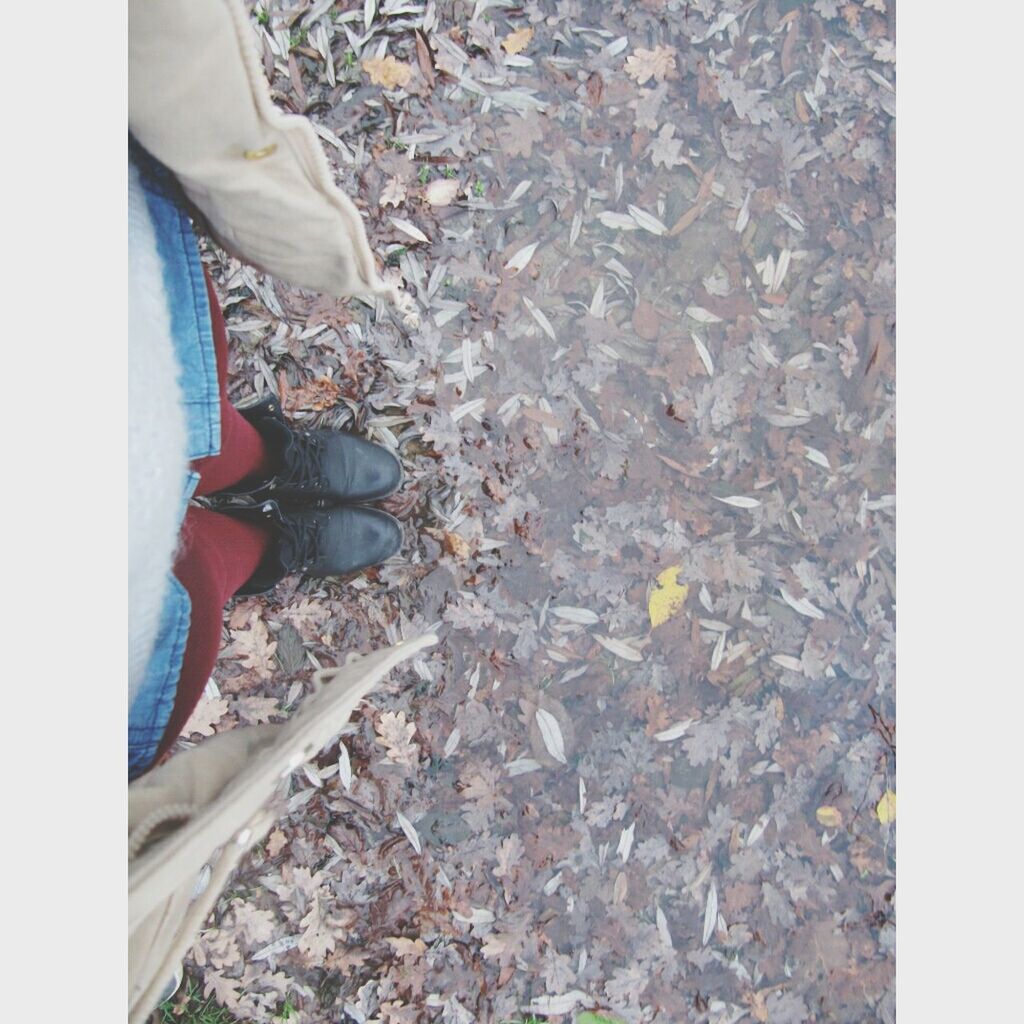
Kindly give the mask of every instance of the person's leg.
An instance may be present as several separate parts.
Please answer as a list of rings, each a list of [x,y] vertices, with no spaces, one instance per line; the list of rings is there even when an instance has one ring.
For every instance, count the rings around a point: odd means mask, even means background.
[[[218,455],[194,461],[191,467],[202,476],[196,495],[209,495],[234,486],[250,477],[263,478],[274,472],[273,460],[261,435],[231,404],[227,396],[227,333],[221,309],[208,274],[204,270],[210,310],[220,392],[221,436],[221,450]]]
[[[202,695],[219,653],[222,634],[224,606],[243,584],[252,577],[268,549],[271,539],[270,528],[257,522],[248,522],[197,507],[189,507],[182,529],[181,545],[173,573],[189,594],[191,609],[189,632],[173,710],[156,755],[157,762],[176,740]]]

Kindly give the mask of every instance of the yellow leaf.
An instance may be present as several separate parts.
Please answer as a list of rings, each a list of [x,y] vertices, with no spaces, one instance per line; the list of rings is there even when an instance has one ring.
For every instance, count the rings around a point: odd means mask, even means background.
[[[896,795],[894,791],[890,790],[886,790],[876,807],[876,813],[879,820],[882,824],[887,824],[895,820],[896,814]]]
[[[523,51],[534,35],[534,28],[527,27],[511,33],[502,41],[501,45],[509,55],[513,55]]]
[[[689,588],[687,584],[679,584],[677,578],[682,566],[676,565],[665,570],[656,577],[656,586],[650,594],[648,609],[652,628],[658,627],[678,612],[682,607],[688,594]]]
[[[404,86],[409,82],[412,72],[411,67],[398,61],[393,57],[389,55],[382,58],[367,58],[362,61],[362,67],[369,75],[372,83],[391,89]]]
[[[842,826],[842,817],[840,812],[836,807],[825,805],[818,808],[816,812],[817,821],[823,826],[827,828],[838,828]]]

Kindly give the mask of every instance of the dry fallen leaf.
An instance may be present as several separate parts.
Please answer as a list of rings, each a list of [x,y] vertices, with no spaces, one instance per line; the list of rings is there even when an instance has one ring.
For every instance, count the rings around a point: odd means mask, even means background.
[[[460,186],[458,180],[453,178],[443,178],[431,182],[424,191],[424,197],[430,206],[446,206],[451,204],[457,196]]]
[[[576,624],[587,625],[595,624],[600,621],[599,617],[594,612],[587,609],[571,606],[553,606],[549,610],[554,616]]]
[[[377,742],[386,748],[386,757],[392,762],[413,768],[417,765],[419,757],[419,745],[411,741],[416,731],[415,722],[407,722],[405,711],[397,713],[388,711],[382,713],[376,725],[378,736]]]
[[[817,808],[816,813],[816,818],[819,824],[827,828],[840,828],[842,825],[842,817],[840,811],[833,806],[825,805]]]
[[[537,724],[547,750],[553,758],[562,764],[567,764],[562,734],[558,723],[553,714],[539,707],[536,713]]]
[[[530,27],[526,27],[510,33],[502,42],[501,45],[510,56],[519,53],[528,45],[534,34],[534,29]]]
[[[367,58],[362,61],[362,68],[369,76],[372,83],[388,89],[405,86],[409,82],[412,72],[411,67],[398,61],[393,57],[389,55],[382,58]]]
[[[716,881],[712,880],[708,891],[703,922],[702,945],[707,945],[714,934],[717,922],[718,912],[718,898]]]
[[[537,767],[545,767],[557,770],[567,764],[575,746],[575,730],[572,717],[560,701],[543,693],[537,702],[523,701],[522,706],[528,722],[530,742],[534,761]]]
[[[622,641],[606,636],[599,634],[595,634],[595,638],[598,642],[602,646],[611,653],[627,661],[640,662],[644,659],[641,653]]]
[[[675,55],[677,51],[674,47],[662,46],[658,45],[652,50],[639,48],[625,61],[625,70],[628,75],[636,80],[638,85],[642,85],[653,77],[658,82],[664,81],[667,76],[676,70]]]
[[[656,925],[660,939],[663,945],[670,949],[674,948],[666,917],[660,906],[656,904]]]
[[[757,499],[751,498],[746,496],[738,495],[723,497],[719,497],[712,495],[714,499],[728,505],[739,508],[748,509],[759,507],[762,503]]]
[[[894,791],[890,790],[886,790],[876,807],[876,813],[879,820],[882,824],[887,824],[895,820],[896,814],[896,795]]]
[[[197,705],[182,730],[182,735],[187,736],[194,734],[205,736],[212,736],[214,732],[213,726],[221,719],[228,709],[228,700],[221,698],[204,698]]]
[[[785,602],[792,608],[800,614],[806,617],[814,619],[824,619],[824,612],[805,598],[796,598],[784,587],[780,589],[780,594]]]
[[[401,180],[396,177],[391,177],[382,191],[380,197],[380,205],[383,207],[389,205],[397,207],[407,198],[407,190],[405,185]]]
[[[682,567],[677,565],[664,570],[656,578],[656,585],[649,597],[648,610],[652,628],[656,628],[664,623],[681,609],[688,594],[688,584],[679,584],[677,577]]]
[[[633,846],[636,822],[634,821],[627,827],[622,828],[617,848],[617,855],[621,857],[623,863],[627,863]]]
[[[505,264],[505,268],[513,270],[515,274],[520,273],[528,264],[532,258],[538,247],[539,243],[533,243],[519,249]]]
[[[345,790],[350,792],[352,783],[352,771],[350,757],[346,746],[342,741],[339,746],[338,772],[339,778]]]
[[[653,738],[659,742],[668,742],[679,738],[685,734],[693,723],[693,719],[687,719],[671,726],[655,734]]]
[[[399,825],[413,847],[417,854],[422,853],[421,843],[418,832],[406,816],[400,811],[396,811],[396,815]]]
[[[418,957],[424,954],[427,949],[426,945],[421,938],[411,939],[404,937],[389,937],[384,939],[395,951],[401,957]]]
[[[417,241],[424,242],[429,242],[429,238],[412,223],[406,219],[395,217],[388,218],[394,226],[405,234]]]
[[[686,308],[686,314],[698,322],[710,324],[723,322],[721,318],[702,307],[694,306],[690,306]]]
[[[267,851],[270,857],[276,857],[287,844],[288,840],[285,834],[280,828],[276,828],[270,834],[267,841]]]

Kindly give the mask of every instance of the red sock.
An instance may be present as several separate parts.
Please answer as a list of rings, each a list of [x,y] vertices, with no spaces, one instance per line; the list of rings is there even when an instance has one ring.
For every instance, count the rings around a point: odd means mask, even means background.
[[[193,506],[188,509],[181,531],[181,545],[174,569],[175,576],[188,592],[191,602],[190,627],[172,713],[156,755],[158,761],[176,740],[202,695],[219,653],[222,636],[224,605],[253,574],[266,553],[271,534],[267,527]]]
[[[227,333],[222,313],[208,273],[204,268],[212,325],[220,392],[221,448],[220,454],[197,460],[192,463],[192,468],[202,475],[195,494],[209,495],[235,485],[249,477],[261,478],[271,475],[275,468],[260,433],[229,403],[226,391],[227,369]]]

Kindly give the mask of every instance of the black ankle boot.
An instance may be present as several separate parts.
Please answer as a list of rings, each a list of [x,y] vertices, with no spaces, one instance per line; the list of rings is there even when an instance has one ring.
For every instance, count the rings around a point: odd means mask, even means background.
[[[375,501],[392,493],[402,484],[402,471],[400,461],[386,448],[342,431],[333,430],[295,431],[288,426],[277,400],[272,398],[240,412],[262,436],[278,469],[271,478],[256,485],[234,488],[222,493],[261,501],[272,499],[290,503],[344,502],[359,503]]]
[[[268,501],[258,506],[225,509],[225,514],[268,525],[273,535],[269,550],[258,569],[237,594],[241,597],[266,593],[287,575],[303,573],[313,577],[343,576],[380,563],[399,552],[402,542],[402,527],[394,517],[377,509],[358,507],[282,510],[276,501]]]

